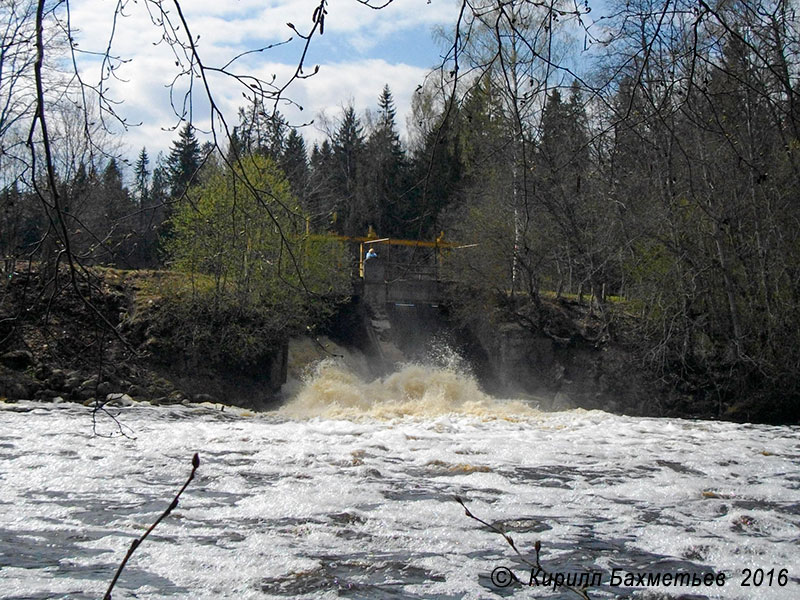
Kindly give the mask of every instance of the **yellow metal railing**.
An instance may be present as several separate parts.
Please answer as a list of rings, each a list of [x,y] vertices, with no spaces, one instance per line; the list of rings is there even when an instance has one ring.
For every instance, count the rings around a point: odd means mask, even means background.
[[[441,250],[449,250],[476,246],[478,244],[470,244],[466,245],[458,243],[445,241],[443,231],[434,241],[401,239],[397,238],[380,238],[371,226],[366,236],[347,236],[336,234],[308,234],[308,238],[314,240],[337,240],[343,242],[359,244],[359,262],[358,269],[359,277],[364,278],[364,263],[366,251],[374,245],[419,248],[429,248],[435,250],[434,265],[417,265],[395,262],[390,262],[386,264],[395,268],[405,265],[404,271],[419,278],[423,271],[430,272],[431,278],[436,278],[439,264]]]

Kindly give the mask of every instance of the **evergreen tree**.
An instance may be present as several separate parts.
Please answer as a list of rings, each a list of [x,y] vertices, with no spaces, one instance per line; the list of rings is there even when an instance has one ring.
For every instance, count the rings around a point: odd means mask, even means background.
[[[461,158],[467,185],[495,180],[506,175],[509,169],[509,157],[507,153],[509,145],[510,133],[499,102],[499,95],[488,75],[477,82],[466,96],[458,116],[457,131],[459,147],[458,151]]]
[[[202,155],[199,143],[195,135],[194,128],[191,123],[186,123],[184,127],[180,130],[178,139],[174,141],[166,164],[169,177],[170,195],[174,198],[182,196],[194,180],[200,167]]]
[[[514,148],[518,145],[502,107],[501,97],[488,74],[475,83],[466,96],[458,113],[454,115],[453,134],[457,142],[454,156],[460,159],[460,191],[463,200],[450,217],[455,222],[446,230],[460,240],[483,240],[480,253],[454,253],[452,266],[462,279],[477,287],[491,287],[503,293],[519,287],[515,281],[515,266],[519,264],[520,249],[525,241],[518,232],[519,201],[515,189],[515,169],[520,168],[515,161]]]
[[[104,264],[119,266],[131,266],[127,259],[132,249],[135,223],[130,220],[133,207],[128,189],[123,184],[121,171],[116,160],[112,158],[106,165],[99,177],[95,175],[93,169],[86,175],[85,169],[78,169],[75,180],[69,187],[73,190],[74,202],[70,212],[78,217],[77,221],[67,220],[72,230],[73,249],[83,257]]]
[[[148,199],[148,205],[142,212],[142,237],[140,241],[142,262],[146,266],[163,266],[163,254],[160,244],[160,237],[167,238],[169,228],[166,222],[169,214],[167,209],[170,198],[170,174],[163,154],[159,153],[156,159],[154,168],[152,173]]]
[[[134,168],[135,188],[135,196],[140,208],[147,204],[149,191],[148,184],[150,175],[148,167],[150,161],[145,147],[142,147],[138,157]]]
[[[295,128],[291,128],[287,137],[283,153],[280,159],[279,164],[286,176],[290,184],[293,193],[305,206],[308,193],[309,176],[310,172],[309,167],[309,161],[304,140],[302,135]]]
[[[7,257],[29,252],[42,237],[46,228],[46,221],[43,214],[38,210],[38,205],[33,202],[30,194],[20,193],[18,181],[16,180],[5,186],[0,195],[0,255]]]
[[[560,293],[563,285],[574,288],[570,292],[595,291],[599,294],[603,285],[613,286],[610,265],[615,264],[611,259],[621,239],[615,233],[617,229],[616,211],[610,211],[599,199],[598,186],[589,185],[589,179],[595,175],[589,148],[589,135],[586,116],[579,87],[573,83],[568,100],[564,101],[558,89],[553,90],[547,99],[542,115],[540,137],[535,157],[535,197],[539,206],[543,207],[549,227],[550,246],[555,250],[550,259],[559,275],[557,289]]]
[[[363,195],[362,172],[366,146],[362,127],[353,106],[349,105],[344,109],[342,121],[333,138],[334,185],[338,196],[334,208],[335,229],[340,233],[348,235],[364,235],[370,222],[369,207]]]
[[[116,227],[118,220],[130,213],[130,197],[128,189],[124,187],[122,179],[122,174],[116,159],[112,158],[108,163],[102,174],[101,183],[101,187],[104,204],[104,213],[108,221],[108,226],[112,228]]]
[[[438,123],[425,133],[423,147],[415,154],[412,166],[418,190],[417,199],[417,211],[422,236],[427,237],[438,234],[442,227],[443,211],[456,204],[461,194],[463,171],[458,140],[457,117],[441,115]]]
[[[65,207],[65,212],[72,212],[76,211],[80,212],[82,203],[84,202],[89,187],[90,179],[85,164],[81,161],[71,182],[66,182]]]
[[[367,170],[365,175],[366,185],[366,197],[369,203],[370,223],[382,235],[405,237],[415,236],[420,234],[413,196],[409,190],[408,162],[401,143],[395,120],[396,113],[389,85],[385,85],[380,96],[377,122],[366,144]]]
[[[312,150],[310,161],[310,178],[307,210],[310,216],[312,226],[315,230],[328,231],[335,223],[336,210],[335,171],[333,148],[330,142],[326,138],[321,145],[315,144]]]
[[[159,153],[152,173],[149,194],[150,206],[154,208],[160,208],[163,212],[163,208],[168,201],[170,196],[170,177],[169,168],[164,157],[163,153]],[[161,221],[156,221],[160,224]]]
[[[291,129],[282,114],[277,111],[271,113],[266,111],[261,100],[258,99],[245,108],[239,108],[239,124],[234,130],[239,145],[237,149],[245,154],[266,156],[275,162],[279,161],[285,150],[287,139]]]

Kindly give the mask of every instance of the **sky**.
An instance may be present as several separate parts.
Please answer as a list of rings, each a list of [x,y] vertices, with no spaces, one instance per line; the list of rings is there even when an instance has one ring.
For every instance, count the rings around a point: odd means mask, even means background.
[[[306,74],[319,64],[319,72],[310,78],[293,82],[286,95],[304,109],[284,105],[281,110],[293,124],[316,121],[301,130],[309,143],[325,138],[323,122],[335,122],[343,106],[351,101],[359,113],[377,107],[377,99],[385,83],[389,85],[394,97],[401,133],[405,135],[405,123],[414,91],[429,70],[441,62],[442,47],[433,34],[434,28],[452,28],[456,22],[459,3],[454,0],[397,0],[382,10],[373,10],[353,0],[329,0],[323,35],[313,38],[306,62]],[[72,0],[70,18],[79,50],[79,67],[85,82],[97,82],[101,76],[100,61],[90,53],[105,51],[113,28],[112,54],[124,60],[114,71],[116,77],[108,82],[108,97],[123,102],[115,108],[132,125],[123,135],[123,154],[133,158],[144,145],[152,161],[160,150],[166,152],[177,135],[174,128],[179,121],[170,103],[169,84],[179,72],[171,47],[160,42],[162,31],[152,23],[145,0],[126,0],[123,15],[114,21],[115,0]],[[286,24],[291,21],[301,33],[307,33],[312,25],[312,13],[320,0],[184,0],[181,6],[205,65],[221,66],[243,52],[294,38],[290,43],[259,53],[250,54],[235,63],[239,72],[284,79],[296,68],[304,43]],[[240,85],[216,76],[212,80],[212,92],[230,125],[237,124],[237,108],[245,103]],[[200,131],[208,127],[209,111],[198,95],[191,114]],[[178,17],[173,8],[171,18]]]

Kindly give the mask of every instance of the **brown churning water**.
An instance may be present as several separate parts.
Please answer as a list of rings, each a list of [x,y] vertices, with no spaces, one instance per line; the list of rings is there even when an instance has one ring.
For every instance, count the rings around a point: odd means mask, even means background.
[[[452,369],[411,364],[400,367],[398,371],[388,376],[372,381],[365,381],[338,360],[323,360],[310,371],[298,393],[278,412],[292,418],[366,418],[389,419],[405,417],[432,417],[454,413],[489,419],[502,419],[513,420],[535,416],[541,413],[525,402],[517,400],[498,400],[481,391],[476,381],[471,375]]]

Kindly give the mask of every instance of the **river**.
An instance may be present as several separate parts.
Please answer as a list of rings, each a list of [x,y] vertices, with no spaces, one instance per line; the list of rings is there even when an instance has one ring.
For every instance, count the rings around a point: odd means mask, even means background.
[[[473,379],[454,370],[409,366],[384,379],[366,382],[340,364],[322,363],[285,407],[272,413],[256,413],[210,405],[155,407],[141,403],[118,410],[118,423],[101,414],[94,428],[90,409],[74,404],[0,403],[0,599],[100,599],[129,545],[165,509],[190,472],[192,454],[199,453],[201,466],[175,510],[135,552],[115,589],[113,598],[370,598],[579,598],[575,592],[551,585],[557,579],[592,583],[588,598],[691,598],[794,599],[800,597],[800,432],[799,428],[670,419],[629,418],[596,411],[538,412],[523,401],[497,400],[482,393]],[[532,572],[500,535],[468,517],[453,497],[460,496],[474,515],[507,531],[526,560],[533,561],[535,540],[541,542],[540,562],[551,578]]]

